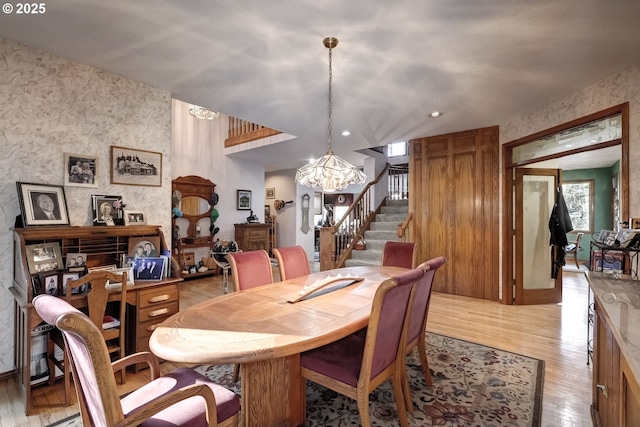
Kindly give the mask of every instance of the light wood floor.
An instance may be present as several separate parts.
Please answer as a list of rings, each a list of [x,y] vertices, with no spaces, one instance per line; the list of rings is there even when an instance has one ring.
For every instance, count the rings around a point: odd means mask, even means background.
[[[438,293],[434,293],[429,313],[428,330],[545,360],[546,364],[545,370],[542,426],[591,426],[589,407],[591,400],[591,366],[587,365],[586,347],[587,283],[582,273],[564,273],[563,297],[564,303],[538,306],[508,306],[499,303]],[[40,409],[39,415],[25,416],[22,402],[18,400],[15,380],[9,379],[0,382],[0,427],[13,426],[42,427],[78,412],[77,405],[64,407],[61,400],[62,390],[60,381],[52,387],[44,387],[34,390],[34,402]],[[184,309],[200,301],[222,294],[221,275],[197,280],[186,281],[181,285],[180,306]],[[123,393],[135,388],[148,379],[143,370],[140,374],[127,374],[127,382],[122,388]],[[168,371],[174,368],[174,364],[162,363],[162,371]]]

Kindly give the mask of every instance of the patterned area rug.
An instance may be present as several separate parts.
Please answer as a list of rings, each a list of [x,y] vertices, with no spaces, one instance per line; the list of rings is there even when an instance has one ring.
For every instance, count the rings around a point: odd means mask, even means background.
[[[417,357],[412,354],[408,359],[408,367],[414,410],[409,416],[409,426],[540,426],[544,369],[544,361],[433,333],[427,333],[428,357],[434,386],[427,387]],[[313,383],[307,382],[307,425],[311,427],[319,426],[336,427],[361,425],[355,401]],[[372,426],[390,427],[399,425],[391,384],[388,380],[370,395],[370,411]],[[233,365],[220,365],[216,366],[201,366],[197,369],[217,382],[240,394],[239,384],[232,383]],[[76,417],[53,425],[58,426],[75,427],[81,425]]]

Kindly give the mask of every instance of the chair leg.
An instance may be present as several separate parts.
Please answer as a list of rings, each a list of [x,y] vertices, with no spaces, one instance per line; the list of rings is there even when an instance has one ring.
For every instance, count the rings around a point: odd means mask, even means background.
[[[240,366],[239,364],[235,364],[234,366],[233,381],[235,384],[238,380],[239,376]]]
[[[406,410],[410,413],[414,412],[413,411],[413,405],[409,383],[408,376],[406,361],[403,367],[402,378],[402,384]]]
[[[361,390],[357,390],[357,404],[360,417],[361,421],[361,426],[366,427],[370,427],[371,425],[370,417],[369,412],[369,397],[367,393]]]
[[[432,386],[432,380],[428,363],[427,355],[426,350],[426,344],[425,340],[423,340],[418,342],[418,350],[422,368],[425,380],[427,386]]]
[[[577,250],[574,254],[574,261],[577,268],[579,268],[578,260],[577,255]]]
[[[407,409],[405,405],[405,399],[403,391],[403,375],[401,369],[396,376],[392,380],[392,384],[394,392],[396,404],[400,422],[401,427],[408,427]]]

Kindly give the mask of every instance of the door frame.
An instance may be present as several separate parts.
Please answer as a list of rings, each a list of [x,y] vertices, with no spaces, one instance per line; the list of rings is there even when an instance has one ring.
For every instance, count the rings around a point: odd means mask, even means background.
[[[621,145],[620,174],[620,188],[621,218],[629,218],[629,106],[627,102],[574,120],[507,143],[502,146],[503,150],[502,169],[504,202],[501,216],[503,225],[502,234],[503,261],[502,266],[502,303],[507,304],[515,304],[514,291],[514,247],[513,243],[515,232],[513,218],[514,206],[513,193],[515,182],[513,169],[546,160],[555,159],[583,152],[593,151],[608,147]],[[512,152],[515,147],[564,131],[568,129],[612,116],[621,114],[622,120],[622,136],[618,139],[587,147],[570,150],[541,158],[513,163],[512,158]]]

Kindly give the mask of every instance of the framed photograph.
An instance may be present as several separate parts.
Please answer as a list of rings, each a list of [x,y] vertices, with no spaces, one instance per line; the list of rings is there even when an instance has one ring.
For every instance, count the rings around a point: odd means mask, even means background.
[[[265,193],[265,198],[268,199],[274,199],[275,197],[275,188],[266,188]]]
[[[66,258],[65,269],[69,270],[67,269],[78,267],[83,267],[86,265],[87,253],[67,253]]]
[[[161,255],[160,239],[159,235],[154,237],[150,236],[148,237],[133,237],[129,238],[128,252],[129,256],[136,258],[153,257],[157,257]]]
[[[53,273],[40,274],[40,280],[44,285],[44,292],[49,295],[53,295],[56,296],[60,295],[60,290],[58,284],[58,279],[59,277],[57,272]]]
[[[138,211],[124,210],[124,225],[146,225],[146,218],[143,212]]]
[[[162,153],[116,146],[111,146],[111,184],[117,184],[147,186],[156,186],[160,187],[162,184]]]
[[[135,285],[134,270],[134,264],[133,266],[110,270],[111,273],[117,274],[121,274],[125,272],[127,273],[127,286]],[[112,282],[108,281],[107,286],[112,287],[117,287],[121,286],[121,282]]]
[[[159,256],[160,257],[154,257],[136,258],[134,262],[134,281],[145,280],[161,280],[165,268],[164,264],[167,258]]]
[[[597,241],[606,245],[611,246],[615,243],[617,232],[616,232],[612,230],[601,230],[599,235],[597,239]]]
[[[80,278],[80,273],[78,272],[64,272],[61,276],[61,284],[62,282],[61,291],[60,295],[66,295],[67,288],[67,284],[69,280],[76,280]],[[72,289],[72,293],[79,293],[81,292],[81,288],[77,288],[73,290]]]
[[[64,189],[64,186],[17,182],[17,188],[23,223],[23,227],[36,226],[61,225],[70,225]]]
[[[89,272],[95,271],[110,270],[114,270],[118,267],[114,264],[108,264],[110,265],[105,265],[92,267],[88,267],[87,270]]]
[[[121,267],[122,268],[128,268],[133,267],[135,259],[134,257],[127,254],[122,254]]]
[[[42,273],[44,272],[62,269],[64,265],[63,263],[60,246],[58,242],[49,242],[40,244],[26,245],[25,250],[30,274]]]
[[[249,190],[237,190],[237,210],[251,210],[251,191]]]
[[[92,195],[93,219],[94,225],[105,225],[110,226],[123,224],[120,216],[121,212],[113,206],[122,202],[122,196],[104,195]]]
[[[64,186],[71,186],[98,188],[97,174],[98,170],[98,157],[79,154],[64,153],[64,163],[65,167],[64,180]]]
[[[271,217],[271,214],[270,205],[265,205],[264,208],[264,216],[265,220]]]
[[[632,229],[640,230],[640,218],[637,218],[631,217],[629,221],[629,228]]]
[[[616,238],[620,243],[620,247],[628,247],[636,236],[640,234],[640,230],[634,229],[621,229],[618,233]]]

